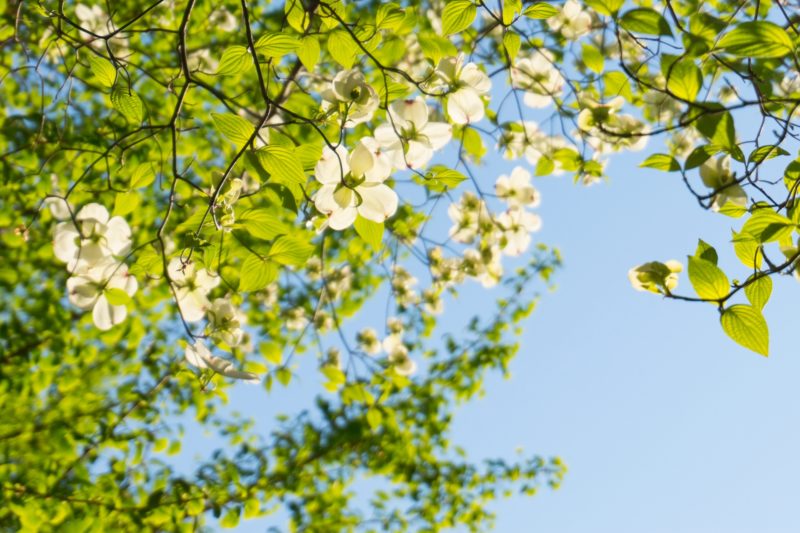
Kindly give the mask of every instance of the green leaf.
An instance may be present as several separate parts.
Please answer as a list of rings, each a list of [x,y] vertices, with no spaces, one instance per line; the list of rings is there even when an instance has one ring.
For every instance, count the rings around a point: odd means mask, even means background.
[[[707,243],[701,239],[699,239],[697,248],[695,252],[695,257],[705,260],[717,265],[718,261],[718,255],[714,247]]]
[[[700,166],[712,156],[722,151],[717,145],[702,145],[695,148],[686,159],[685,170],[689,170]]]
[[[447,3],[442,13],[442,34],[446,36],[458,33],[470,27],[474,21],[477,15],[477,9],[474,3],[470,0],[452,0]]]
[[[277,239],[271,248],[268,254],[269,258],[280,264],[297,267],[301,267],[305,265],[308,259],[314,251],[315,247],[311,242],[295,235],[296,236],[282,236]]]
[[[743,232],[738,234],[732,230],[734,251],[739,260],[748,268],[760,268],[763,256],[761,248],[755,238]]]
[[[387,3],[382,3],[378,9],[376,14],[375,23],[376,28],[380,30],[395,30],[401,25],[406,15],[405,11],[398,4],[391,2]]]
[[[281,367],[276,370],[275,375],[279,382],[284,386],[288,386],[291,380],[292,375],[288,368],[284,367]]]
[[[780,156],[789,155],[789,152],[788,152],[779,146],[775,145],[765,145],[753,150],[748,157],[748,161],[751,163],[759,163]]]
[[[619,22],[620,26],[633,33],[664,36],[672,36],[672,32],[669,24],[665,18],[658,12],[650,8],[638,8],[627,11],[623,14]]]
[[[761,275],[749,283],[744,290],[747,297],[753,307],[759,310],[762,310],[768,301],[771,295],[773,286],[772,280],[769,276]],[[754,279],[752,275],[750,279]]]
[[[269,32],[258,39],[255,44],[255,48],[257,52],[262,54],[267,57],[281,57],[297,50],[300,45],[300,41],[297,36],[284,33],[277,33]]]
[[[219,63],[216,74],[223,76],[231,76],[236,75],[242,72],[250,65],[252,65],[252,56],[245,46],[235,45],[228,48],[224,51]]]
[[[144,110],[142,102],[138,95],[131,89],[120,87],[116,87],[111,94],[111,99],[113,107],[122,114],[125,118],[134,123],[139,124],[142,122],[144,115]]]
[[[372,430],[376,430],[380,427],[383,417],[381,411],[376,408],[372,407],[367,410],[366,417],[368,424]]]
[[[653,154],[640,164],[640,167],[647,168],[652,168],[654,169],[668,172],[679,171],[681,167],[678,161],[672,156],[665,154]]]
[[[147,162],[145,163],[140,163],[133,168],[130,179],[130,188],[135,189],[135,188],[146,187],[153,183],[156,174],[153,163]]]
[[[116,193],[115,198],[113,212],[114,215],[124,216],[134,211],[139,206],[141,199],[139,194],[134,191]]]
[[[614,16],[624,4],[624,0],[585,0],[586,5],[601,14],[609,16]]]
[[[535,2],[524,9],[522,13],[523,16],[533,19],[547,19],[559,14],[559,10],[550,4],[543,2]]]
[[[731,54],[742,57],[763,58],[779,58],[793,52],[793,42],[785,30],[779,26],[769,21],[748,21],[740,24],[721,38],[718,43],[717,47]]]
[[[266,171],[270,173],[270,181],[283,184],[292,189],[296,197],[295,190],[299,189],[299,185],[304,185],[306,181],[306,177],[299,159],[295,153],[295,150],[287,147],[271,145],[256,151],[256,155]],[[302,191],[300,191],[300,198],[302,198]]]
[[[710,261],[691,256],[688,256],[688,276],[691,283],[699,297],[708,300],[719,300],[728,295],[730,288],[730,284],[728,278],[722,270]]]
[[[795,228],[794,223],[789,219],[775,212],[768,208],[757,209],[745,223],[742,228],[742,232],[749,234],[759,243],[774,242],[791,235]]]
[[[273,207],[265,207],[246,210],[237,216],[236,226],[245,229],[253,236],[260,239],[271,240],[280,235],[286,234],[291,230],[291,226],[283,221],[281,215],[279,208]]]
[[[335,61],[347,69],[351,68],[362,51],[349,33],[343,30],[337,30],[330,33],[328,37],[327,46],[328,51]]]
[[[729,151],[737,148],[736,143],[736,133],[734,121],[730,113],[726,111],[720,112],[707,113],[701,116],[696,122],[697,129],[714,144],[722,147]]]
[[[320,53],[320,47],[318,38],[312,35],[308,35],[303,38],[300,46],[297,52],[298,57],[308,72],[313,72],[316,65],[319,59]]]
[[[237,527],[239,523],[241,510],[239,507],[234,507],[229,510],[222,518],[219,523],[220,527],[228,529]]]
[[[768,326],[762,314],[752,306],[748,305],[738,304],[725,309],[721,316],[721,325],[726,334],[733,340],[742,346],[764,356],[768,356],[769,342]]]
[[[196,516],[202,513],[205,509],[205,502],[203,498],[195,497],[185,503],[185,507],[186,511],[189,516]]]
[[[430,168],[428,178],[435,180],[442,184],[444,186],[451,189],[456,188],[459,184],[467,179],[465,175],[455,169],[449,168],[443,165],[436,165]]]
[[[589,69],[598,74],[602,73],[604,69],[604,64],[605,60],[603,55],[601,53],[594,45],[588,44],[582,44],[582,58],[584,63]]]
[[[503,44],[505,48],[510,60],[513,62],[516,58],[519,52],[521,45],[521,38],[515,31],[507,30],[503,36]]]
[[[107,300],[110,305],[128,305],[131,301],[131,297],[123,289],[115,288],[107,288],[104,290],[104,294]]]
[[[88,56],[88,60],[92,74],[95,80],[106,88],[110,88],[114,86],[116,79],[117,71],[113,64],[104,58],[92,54]]]
[[[699,68],[690,60],[680,60],[671,65],[664,74],[669,76],[667,80],[667,88],[671,92],[678,98],[690,102],[695,100],[702,86],[703,77]]]
[[[245,119],[237,115],[229,113],[211,113],[216,129],[239,148],[247,144],[255,131],[255,126]]]
[[[333,365],[325,365],[320,368],[323,375],[325,375],[332,383],[339,384],[344,384],[346,381],[346,377],[343,371],[337,367]]]
[[[517,15],[522,9],[522,4],[521,0],[503,0],[502,5],[502,20],[504,25],[507,26],[513,23]]]
[[[263,259],[254,253],[250,253],[244,261],[241,267],[239,285],[238,289],[243,292],[256,291],[261,290],[276,280],[278,276],[278,267],[274,262]]]
[[[381,249],[384,230],[384,222],[378,223],[364,218],[359,215],[354,224],[355,229],[358,235],[371,247],[376,251]]]
[[[299,33],[303,33],[309,26],[311,16],[307,13],[303,4],[302,0],[288,0],[284,2],[284,10],[288,24]]]

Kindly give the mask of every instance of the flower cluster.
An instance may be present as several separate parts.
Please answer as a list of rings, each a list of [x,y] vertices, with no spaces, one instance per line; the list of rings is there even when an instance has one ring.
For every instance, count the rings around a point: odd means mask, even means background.
[[[396,318],[390,318],[387,322],[388,335],[381,341],[373,328],[365,328],[357,334],[356,339],[359,344],[360,349],[369,355],[376,356],[383,352],[387,354],[388,362],[396,373],[403,376],[413,375],[417,369],[417,363],[409,357],[409,350],[402,338],[405,330],[402,321]]]
[[[657,262],[649,262],[635,267],[629,270],[628,275],[629,280],[635,290],[642,291],[647,291],[657,293],[668,293],[677,288],[678,282],[678,275],[683,269],[682,264],[675,260],[670,260],[665,263]]]
[[[91,202],[78,211],[75,217],[58,223],[54,231],[54,255],[66,264],[71,276],[67,281],[68,298],[71,303],[84,310],[92,309],[93,321],[97,328],[104,331],[121,322],[128,316],[125,301],[136,293],[138,286],[136,279],[128,273],[127,267],[123,261],[131,246],[131,231],[126,221],[120,216],[111,217],[105,207]],[[69,207],[63,200],[50,205],[51,211],[58,215],[69,214]]]
[[[606,103],[602,103],[588,96],[582,96],[581,101],[582,109],[578,117],[578,126],[587,143],[598,153],[606,153],[619,151],[624,149],[635,151],[643,149],[647,143],[648,128],[640,120],[628,114],[618,114],[617,111],[621,110],[624,104],[624,98],[619,96]]]
[[[555,67],[553,55],[549,50],[534,51],[529,57],[519,58],[510,69],[511,82],[513,87],[525,91],[524,98],[525,104],[533,108],[543,108],[553,103],[553,99],[559,97],[562,93],[565,81],[559,70]]]

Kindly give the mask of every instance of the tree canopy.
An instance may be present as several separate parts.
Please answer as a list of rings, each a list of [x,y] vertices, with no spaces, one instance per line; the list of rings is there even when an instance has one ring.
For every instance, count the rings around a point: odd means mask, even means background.
[[[204,2],[185,0],[89,3],[0,1],[0,167],[3,183],[0,193],[0,408],[0,524],[8,530],[194,530],[216,517],[224,528],[282,508],[296,531],[438,530],[458,526],[481,532],[492,524],[492,499],[560,485],[566,470],[560,458],[536,456],[475,462],[450,438],[454,407],[481,394],[488,373],[507,374],[519,332],[562,262],[557,249],[533,241],[541,225],[536,176],[562,175],[585,187],[607,179],[606,163],[620,153],[635,152],[642,166],[672,174],[692,204],[732,220],[731,247],[742,264],[721,264],[714,246],[701,239],[685,260],[643,260],[628,273],[633,288],[672,299],[713,304],[722,328],[732,340],[766,357],[770,338],[762,311],[771,294],[773,275],[794,275],[799,254],[797,119],[800,103],[800,14],[781,1],[511,0]],[[311,408],[279,417],[268,436],[252,430],[252,412],[235,415],[226,406],[229,389],[241,380],[261,389],[266,403],[275,387],[293,387],[308,359],[325,381]],[[186,419],[215,431],[228,444],[204,458],[190,475],[173,470],[169,456],[180,453]],[[496,155],[513,162],[504,173],[485,163]],[[366,478],[378,487],[365,496],[352,488]]]

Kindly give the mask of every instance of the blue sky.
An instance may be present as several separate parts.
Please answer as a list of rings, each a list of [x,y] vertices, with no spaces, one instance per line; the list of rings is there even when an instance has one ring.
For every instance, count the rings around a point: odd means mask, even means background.
[[[497,504],[497,531],[510,533],[534,531],[620,533],[799,532],[800,510],[796,503],[796,480],[800,478],[800,394],[797,384],[800,366],[791,331],[797,282],[790,278],[777,279],[773,298],[764,310],[771,328],[771,356],[767,359],[741,348],[725,337],[713,306],[663,300],[660,296],[633,291],[626,276],[629,267],[650,260],[681,259],[693,252],[698,236],[718,247],[722,267],[746,276],[729,247],[730,231],[742,222],[699,209],[676,175],[636,168],[643,153],[614,158],[609,170],[611,181],[587,188],[572,185],[569,178],[541,178],[543,228],[537,239],[560,248],[566,263],[556,276],[557,291],[544,294],[538,309],[526,324],[520,353],[511,366],[511,380],[493,377],[487,382],[487,395],[458,410],[453,441],[464,446],[474,459],[499,456],[512,457],[519,446],[529,454],[560,455],[570,467],[562,488],[554,492],[544,488],[535,498],[519,497]],[[256,404],[259,429],[272,428],[274,412],[309,403],[319,388],[316,378],[305,378],[266,397],[261,389],[239,385],[231,392],[231,406],[247,413]],[[284,527],[281,513],[263,520],[243,522],[239,531],[264,531],[268,526]],[[214,439],[186,439],[196,444],[184,447],[187,454],[207,452]],[[692,293],[684,273],[679,286],[684,294]]]
[[[570,468],[561,490],[543,489],[535,498],[514,498],[496,505],[498,532],[601,533],[712,533],[792,533],[800,531],[800,507],[796,502],[796,480],[800,479],[800,388],[796,387],[800,366],[791,326],[798,285],[793,278],[779,278],[765,312],[771,331],[771,356],[767,359],[737,346],[722,333],[716,311],[711,305],[663,300],[661,296],[633,291],[627,278],[628,268],[651,260],[686,259],[701,238],[718,248],[721,266],[733,277],[745,278],[747,273],[730,248],[730,229],[740,229],[742,222],[700,209],[677,175],[637,168],[649,152],[662,150],[660,140],[652,140],[646,152],[614,156],[608,169],[610,181],[589,187],[573,185],[569,176],[535,178],[544,200],[538,210],[545,224],[534,240],[560,248],[565,266],[556,274],[557,291],[544,294],[539,306],[525,326],[520,353],[511,366],[512,379],[489,378],[486,396],[458,409],[453,442],[463,446],[475,461],[490,457],[513,457],[520,446],[527,454],[560,455]],[[287,390],[278,387],[267,397],[262,389],[239,384],[230,392],[231,408],[257,417],[257,430],[266,433],[274,426],[274,415],[312,404],[314,394],[323,393],[313,359],[304,355],[300,379]],[[189,431],[176,465],[191,466],[191,455],[206,456],[219,442]],[[493,155],[476,172],[482,187],[490,191],[497,174],[510,171],[514,165]],[[458,313],[452,304],[443,316],[444,329],[459,328],[465,312],[480,300],[463,298]],[[280,513],[262,520],[241,523],[239,531],[263,531],[271,525],[284,529],[284,516]],[[362,315],[349,325],[353,330],[366,325],[381,327]],[[678,293],[692,295],[688,280],[682,273]],[[790,160],[782,158],[778,169]]]

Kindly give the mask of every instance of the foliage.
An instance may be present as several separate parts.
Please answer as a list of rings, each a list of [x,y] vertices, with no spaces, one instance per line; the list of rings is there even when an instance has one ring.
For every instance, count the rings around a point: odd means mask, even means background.
[[[634,287],[675,299],[710,302],[719,310],[722,329],[735,341],[766,356],[769,336],[762,311],[772,291],[771,276],[796,272],[798,160],[774,167],[796,138],[793,120],[800,102],[797,16],[779,3],[568,1],[562,4],[521,1],[350,2],[309,0],[207,3],[185,0],[86,5],[69,2],[11,3],[0,0],[0,88],[3,98],[0,135],[2,266],[0,270],[0,406],[0,525],[19,530],[193,530],[215,516],[224,528],[283,506],[297,531],[439,529],[461,525],[478,532],[492,523],[491,500],[512,490],[530,494],[543,485],[558,486],[565,470],[559,458],[475,461],[449,440],[453,408],[480,393],[488,372],[508,373],[519,327],[561,261],[556,251],[531,242],[542,222],[533,210],[541,200],[531,177],[567,173],[584,186],[603,180],[609,153],[642,150],[651,136],[666,142],[666,150],[642,158],[644,167],[678,174],[702,208],[743,220],[731,243],[746,270],[745,282],[728,274],[711,245],[701,241],[686,270],[698,297],[676,294],[682,264],[647,262],[629,272]],[[267,437],[225,408],[227,390],[237,379],[259,384],[267,398],[275,386],[293,387],[300,357],[314,358],[325,384],[312,409],[281,418]],[[189,418],[218,432],[229,444],[201,461],[191,476],[172,471],[168,455],[181,451],[180,420]],[[466,327],[439,325],[441,313],[472,293],[464,285],[475,281],[494,295],[496,306],[481,305]],[[483,163],[494,153],[528,162],[497,178]],[[361,478],[379,479],[385,489],[359,499],[352,485]]]

